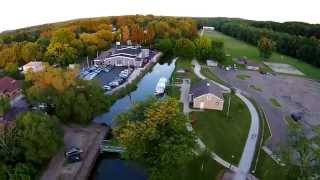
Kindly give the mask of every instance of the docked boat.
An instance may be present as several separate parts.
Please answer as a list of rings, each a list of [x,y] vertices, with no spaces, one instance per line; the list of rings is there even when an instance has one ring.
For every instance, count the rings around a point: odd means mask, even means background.
[[[156,86],[155,90],[154,95],[163,95],[165,91],[167,83],[167,79],[163,77],[161,78],[160,78]]]

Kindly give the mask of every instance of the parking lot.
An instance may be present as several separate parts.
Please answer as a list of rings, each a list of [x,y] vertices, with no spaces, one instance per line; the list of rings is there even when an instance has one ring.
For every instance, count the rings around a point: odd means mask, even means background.
[[[278,74],[276,75],[264,75],[254,71],[226,71],[219,68],[213,68],[212,70],[222,79],[226,81],[235,87],[243,91],[247,94],[255,99],[265,112],[272,132],[272,137],[268,145],[271,149],[276,147],[279,142],[285,142],[287,139],[287,125],[285,118],[293,113],[299,112],[303,113],[303,117],[300,123],[304,124],[306,128],[320,125],[320,83],[316,81],[298,77]],[[277,101],[280,105],[275,107],[273,100]],[[245,76],[249,78],[242,79],[238,77]]]
[[[107,72],[102,71],[93,79],[99,80],[99,82],[101,83],[101,87],[102,86],[109,83],[118,78],[119,78],[119,73],[123,70],[127,68],[128,67],[114,67],[111,71]]]

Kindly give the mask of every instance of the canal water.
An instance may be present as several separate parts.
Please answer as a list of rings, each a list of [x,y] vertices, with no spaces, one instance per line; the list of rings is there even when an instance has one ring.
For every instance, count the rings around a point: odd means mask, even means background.
[[[114,118],[121,113],[127,111],[132,107],[132,103],[142,101],[149,97],[153,95],[156,85],[160,78],[163,77],[169,79],[175,67],[175,61],[170,61],[172,62],[167,62],[162,64],[158,63],[153,67],[151,71],[147,73],[137,85],[137,89],[124,97],[116,101],[109,110],[109,111],[102,115],[95,118],[95,122],[102,123],[104,123],[110,126],[114,126],[115,124]]]
[[[175,59],[174,61],[162,63],[158,63],[141,79],[137,85],[137,89],[126,96],[116,101],[113,105],[108,112],[96,118],[95,121],[99,123],[103,123],[107,124],[111,126],[115,126],[116,122],[114,120],[120,113],[128,111],[132,107],[132,103],[142,101],[151,96],[152,96],[155,89],[157,83],[161,77],[170,78],[173,71],[175,67]],[[106,180],[104,179],[113,180],[147,180],[147,177],[143,169],[133,162],[131,162],[120,159],[119,155],[110,153],[100,155],[92,175],[91,179],[98,180]]]

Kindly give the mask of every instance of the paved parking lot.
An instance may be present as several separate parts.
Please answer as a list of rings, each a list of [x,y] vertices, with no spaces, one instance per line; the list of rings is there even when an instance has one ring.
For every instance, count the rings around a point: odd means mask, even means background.
[[[102,71],[94,78],[94,80],[98,80],[101,84],[102,86],[109,83],[110,82],[118,78],[119,78],[119,73],[123,70],[127,68],[125,67],[114,67],[110,72],[106,72]]]
[[[290,116],[291,113],[298,112],[303,112],[304,114],[302,123],[306,125],[306,127],[311,126],[320,125],[320,83],[315,81],[299,77],[284,75],[263,75],[255,71],[226,71],[219,68],[214,68],[213,70],[220,78],[225,80],[233,86],[243,91],[256,100],[265,112],[269,122],[272,133],[272,138],[268,144],[269,148],[274,149],[279,142],[285,142],[287,139],[287,125],[285,119],[286,116]],[[276,99],[282,107],[276,107],[271,103],[270,98]],[[249,77],[244,80],[237,78],[238,75],[246,75]],[[258,89],[254,89],[253,86]]]

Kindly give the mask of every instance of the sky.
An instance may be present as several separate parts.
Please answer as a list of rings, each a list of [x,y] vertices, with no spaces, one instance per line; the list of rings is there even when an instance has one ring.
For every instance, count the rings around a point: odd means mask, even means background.
[[[312,23],[320,23],[320,0],[2,0],[0,12],[0,31],[9,30],[30,26],[68,20],[78,18],[97,17],[101,16],[122,15],[147,14],[173,16],[213,17],[236,17],[255,20],[269,20],[281,22],[288,21],[300,21]]]

